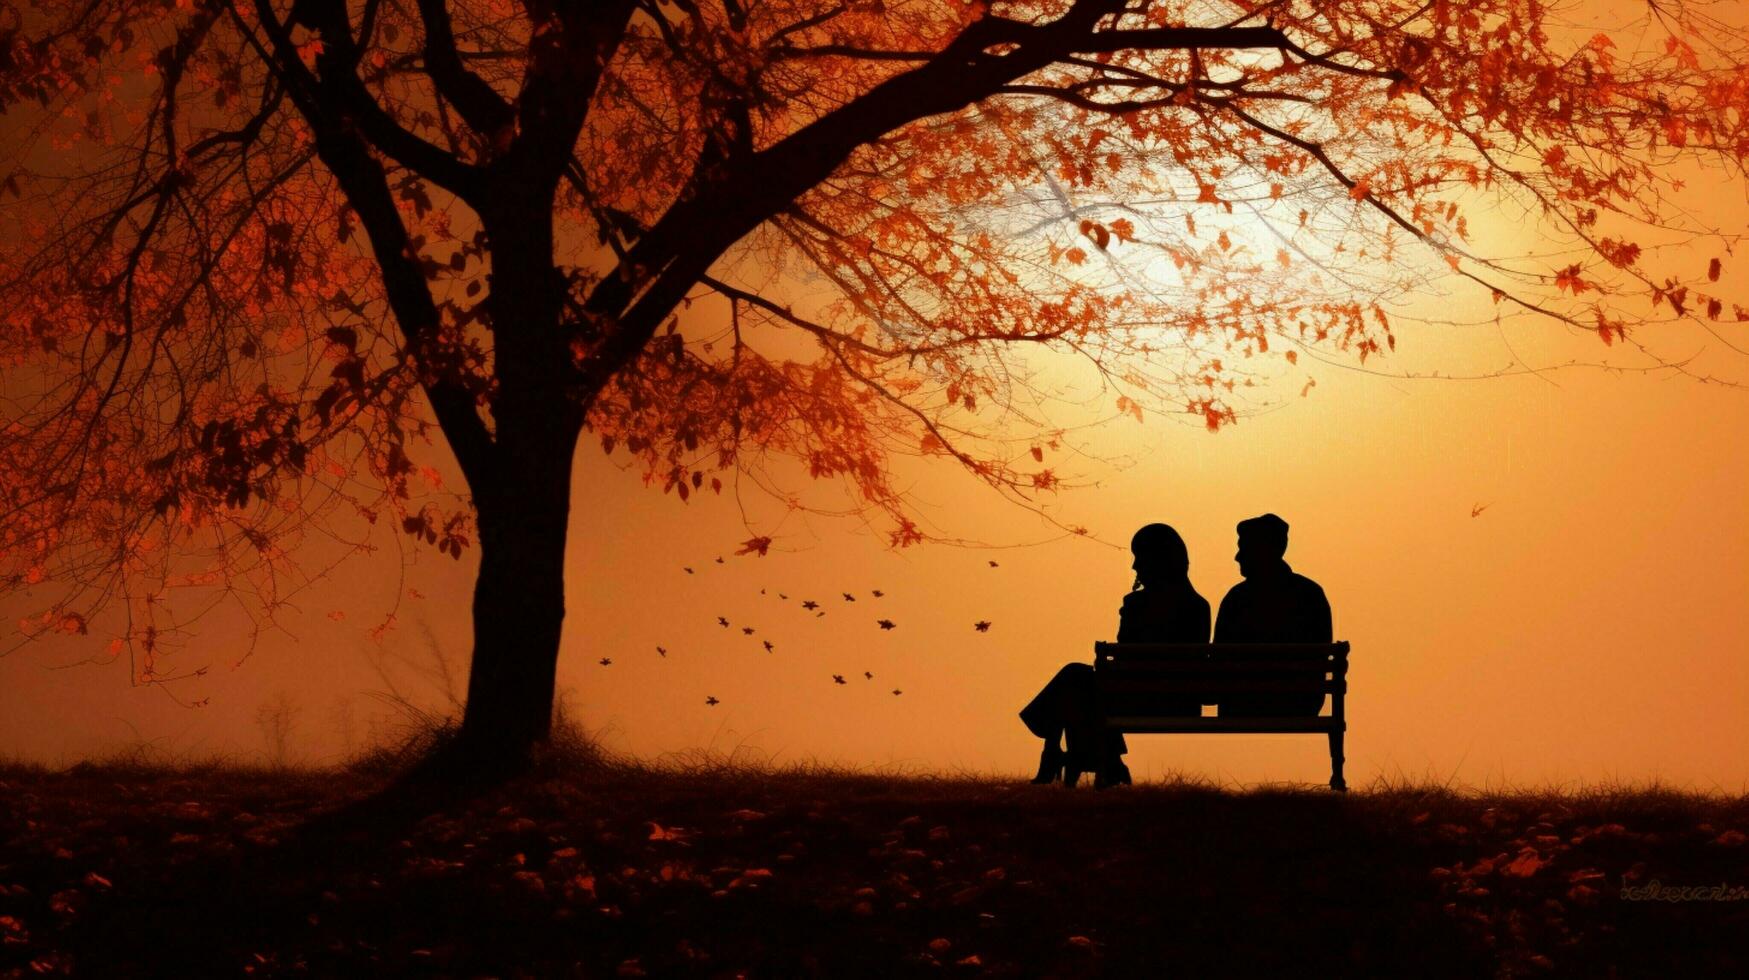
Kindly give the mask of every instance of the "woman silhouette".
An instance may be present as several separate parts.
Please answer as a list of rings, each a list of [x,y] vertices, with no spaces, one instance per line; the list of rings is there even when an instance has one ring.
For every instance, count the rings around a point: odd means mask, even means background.
[[[1066,785],[1073,787],[1083,771],[1094,769],[1096,788],[1132,781],[1121,757],[1128,749],[1121,733],[1106,733],[1096,725],[1101,713],[1095,702],[1094,667],[1072,662],[1064,666],[1019,714],[1030,731],[1045,742],[1035,783],[1046,784],[1061,778]],[[1170,525],[1155,523],[1143,527],[1131,538],[1135,583],[1121,605],[1118,643],[1208,643],[1210,634],[1210,605],[1194,588],[1188,578],[1188,552],[1179,534]],[[1169,701],[1150,698],[1149,713],[1201,715],[1201,705],[1192,701]],[[1066,753],[1058,741],[1066,733],[1068,744]]]

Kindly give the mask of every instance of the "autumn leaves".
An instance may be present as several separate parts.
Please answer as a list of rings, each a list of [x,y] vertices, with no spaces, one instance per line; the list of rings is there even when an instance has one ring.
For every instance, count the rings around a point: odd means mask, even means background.
[[[836,598],[821,598],[764,586],[756,591],[762,602],[775,601],[795,613],[810,614],[807,619],[822,620],[831,612],[836,613],[831,625],[869,623],[883,635],[896,632],[901,625],[899,612],[885,606],[890,594],[879,587],[861,591],[839,591]],[[816,640],[795,644],[785,639],[784,622],[760,621],[759,614],[738,614],[731,608],[710,618],[721,632],[705,627],[703,637],[715,636],[738,637],[752,641],[767,654],[837,650],[840,644]],[[876,671],[861,669],[826,673],[834,686],[853,686],[852,678],[860,671],[864,683],[876,680]],[[730,565],[724,557],[716,556],[708,563],[680,566],[680,571],[691,578],[709,573],[712,565]],[[756,538],[736,554],[766,554],[772,539],[767,537]],[[684,651],[672,638],[654,646],[658,656],[666,661],[671,650]],[[986,618],[968,624],[973,633],[988,634],[994,624]],[[705,706],[713,707],[725,702],[713,692],[704,698]],[[596,663],[611,667],[614,658],[603,656]],[[903,687],[890,688],[893,698],[905,694]],[[722,648],[708,639],[702,640],[706,649]],[[1001,567],[996,560],[985,560],[989,569]],[[881,604],[882,608],[869,610],[870,603]],[[877,614],[865,616],[864,610]]]

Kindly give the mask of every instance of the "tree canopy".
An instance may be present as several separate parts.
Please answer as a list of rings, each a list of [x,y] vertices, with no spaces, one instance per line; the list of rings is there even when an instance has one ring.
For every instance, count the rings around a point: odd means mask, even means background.
[[[1055,489],[1063,437],[1038,407],[1052,395],[1029,352],[1069,353],[1097,369],[1117,414],[1185,414],[1213,430],[1236,419],[1243,387],[1309,352],[1366,361],[1395,349],[1390,308],[1442,276],[1608,346],[1640,347],[1646,320],[1687,317],[1732,344],[1749,316],[1720,281],[1732,239],[1671,203],[1688,162],[1740,169],[1749,157],[1749,49],[1742,26],[1703,3],[1656,2],[1636,11],[1633,33],[1592,33],[1539,0],[1240,0],[253,0],[0,1],[0,110],[4,111],[0,436],[0,584],[44,596],[23,631],[86,634],[103,604],[122,598],[127,621],[99,638],[133,654],[139,683],[176,676],[157,659],[180,620],[165,600],[234,597],[265,618],[321,569],[299,566],[314,528],[351,540],[360,525],[388,524],[458,558],[533,484],[569,486],[571,452],[582,429],[684,500],[777,457],[799,459],[813,478],[842,480],[901,546],[926,538],[890,466],[896,454],[941,455],[1016,500]],[[1487,252],[1469,227],[1509,204],[1570,249],[1557,259]],[[1714,242],[1703,267],[1667,268],[1654,247],[1670,231]],[[444,485],[449,451],[468,486]]]

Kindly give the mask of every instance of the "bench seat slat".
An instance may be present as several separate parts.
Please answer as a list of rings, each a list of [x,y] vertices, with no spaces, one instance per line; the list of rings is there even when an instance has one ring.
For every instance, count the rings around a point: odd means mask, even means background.
[[[1101,694],[1142,694],[1157,693],[1206,694],[1213,695],[1217,693],[1332,693],[1337,690],[1346,691],[1345,682],[1324,680],[1259,680],[1233,681],[1206,679],[1196,680],[1149,679],[1143,680],[1126,680],[1104,681],[1096,686]]]
[[[1346,730],[1345,721],[1329,716],[1277,718],[1260,717],[1250,718],[1211,718],[1160,716],[1112,716],[1105,719],[1106,728],[1141,734],[1160,733],[1324,733]]]
[[[1346,658],[1350,648],[1348,642],[1300,644],[1190,644],[1116,643],[1100,641],[1095,643],[1095,656],[1099,658],[1119,653],[1126,659],[1166,659],[1199,656],[1216,651],[1233,659],[1249,661],[1266,660],[1295,660],[1324,657]]]
[[[1116,675],[1139,674],[1181,674],[1190,675],[1295,672],[1308,673],[1346,673],[1347,665],[1345,660],[1337,661],[1310,659],[1286,661],[1133,661],[1127,660],[1106,660],[1097,667],[1099,671]]]

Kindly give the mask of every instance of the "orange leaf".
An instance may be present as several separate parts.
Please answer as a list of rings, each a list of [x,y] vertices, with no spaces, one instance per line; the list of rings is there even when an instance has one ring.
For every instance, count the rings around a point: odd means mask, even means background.
[[[1533,848],[1525,848],[1516,859],[1509,863],[1503,870],[1505,874],[1516,877],[1530,877],[1540,868],[1546,864]]]

